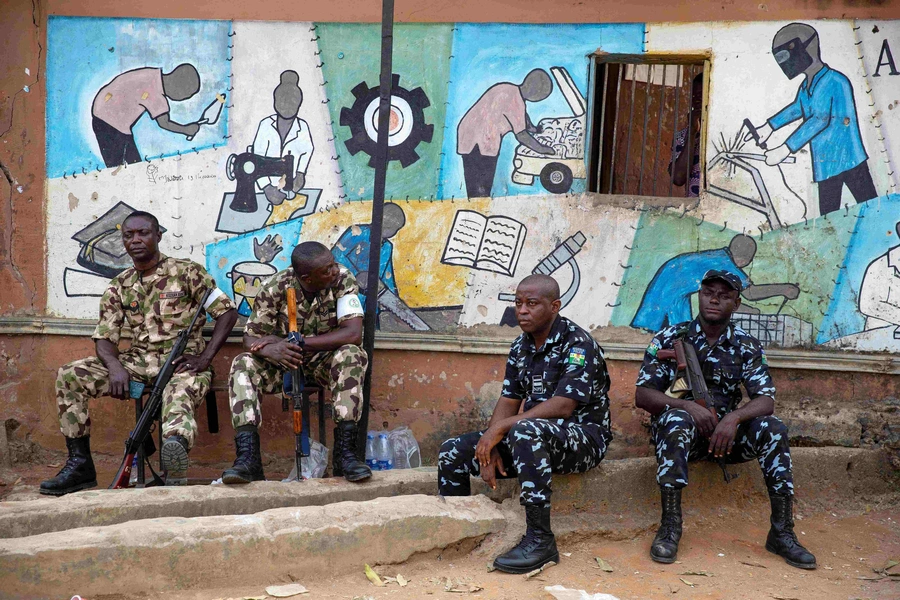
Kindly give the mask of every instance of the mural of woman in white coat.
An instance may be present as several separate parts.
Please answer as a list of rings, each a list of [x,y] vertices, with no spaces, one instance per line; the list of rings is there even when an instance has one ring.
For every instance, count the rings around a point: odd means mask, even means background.
[[[252,146],[252,153],[260,156],[279,158],[285,156],[289,153],[293,155],[296,172],[293,179],[292,192],[297,193],[305,186],[305,177],[314,149],[309,126],[306,121],[297,117],[303,100],[303,94],[299,84],[299,76],[295,71],[287,70],[281,73],[280,80],[273,93],[275,113],[261,120]],[[257,180],[256,184],[272,205],[280,205],[287,198],[287,194],[279,188],[278,177],[262,177]]]

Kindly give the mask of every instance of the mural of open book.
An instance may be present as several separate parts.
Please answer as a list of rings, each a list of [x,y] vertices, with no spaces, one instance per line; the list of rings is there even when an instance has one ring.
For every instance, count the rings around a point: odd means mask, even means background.
[[[511,277],[515,272],[527,232],[525,225],[511,218],[498,215],[487,217],[475,211],[467,210],[459,210],[456,215],[441,260],[443,264],[463,266],[503,274]]]

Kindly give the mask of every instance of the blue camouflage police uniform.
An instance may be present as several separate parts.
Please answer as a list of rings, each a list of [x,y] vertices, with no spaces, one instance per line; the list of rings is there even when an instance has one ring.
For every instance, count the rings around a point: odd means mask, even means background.
[[[568,419],[521,419],[497,446],[508,477],[518,477],[521,486],[520,503],[524,505],[546,505],[550,503],[552,474],[582,473],[598,465],[604,457],[611,438],[608,390],[610,382],[602,350],[590,334],[566,318],[558,315],[543,346],[537,350],[531,333],[523,333],[512,344],[507,362],[502,397],[525,401],[525,412],[555,396],[570,398],[579,403]],[[440,449],[438,467],[440,493],[445,496],[457,496],[470,494],[470,475],[480,476],[480,466],[475,455],[476,446],[485,430],[465,434],[445,441]]]
[[[740,384],[744,386],[751,399],[761,396],[775,397],[775,388],[768,370],[765,354],[759,341],[731,323],[712,347],[708,342],[698,319],[664,328],[655,335],[646,351],[636,385],[665,392],[675,379],[676,364],[674,360],[660,360],[657,356],[660,349],[672,349],[674,341],[680,337],[694,346],[719,419],[736,409],[741,400]],[[738,425],[732,450],[724,459],[731,464],[757,459],[762,469],[769,493],[793,494],[792,470],[786,425],[774,416],[753,418]],[[690,414],[684,410],[667,407],[665,411],[654,417],[651,423],[651,438],[655,445],[658,464],[657,481],[661,487],[680,489],[688,484],[688,462],[709,457],[709,440],[701,438]]]

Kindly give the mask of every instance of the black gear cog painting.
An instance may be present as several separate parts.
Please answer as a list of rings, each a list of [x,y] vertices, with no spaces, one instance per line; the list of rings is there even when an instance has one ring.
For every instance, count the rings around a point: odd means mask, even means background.
[[[434,132],[434,125],[425,123],[424,109],[430,106],[430,101],[421,87],[409,90],[399,85],[400,77],[397,73],[392,75],[391,111],[389,130],[389,161],[399,161],[404,168],[414,164],[420,158],[415,148],[422,142],[430,143]],[[350,108],[345,107],[340,110],[340,125],[351,128],[352,137],[346,140],[345,145],[352,156],[361,151],[370,156],[369,166],[375,168],[375,162],[379,100],[379,90],[377,86],[370,88],[365,82],[361,82],[351,91],[356,99]]]

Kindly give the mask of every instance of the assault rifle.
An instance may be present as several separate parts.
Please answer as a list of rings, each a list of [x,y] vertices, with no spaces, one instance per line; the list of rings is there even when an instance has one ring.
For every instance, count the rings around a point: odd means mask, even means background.
[[[293,428],[295,435],[295,456],[297,480],[302,482],[301,458],[310,456],[309,425],[309,398],[304,396],[305,378],[301,365],[290,371],[291,388],[290,393],[293,406]],[[305,345],[297,325],[297,310],[296,291],[292,288],[288,288],[286,294],[289,326],[288,341],[301,347]],[[281,408],[286,411],[286,397]]]
[[[658,357],[663,359],[668,358],[676,358],[676,378],[681,372],[687,383],[687,388],[679,391],[690,392],[692,400],[710,412],[714,421],[714,425],[718,425],[719,420],[716,412],[714,400],[708,389],[696,351],[692,344],[681,339],[676,339],[673,344],[674,348],[674,356],[663,349],[658,352]],[[726,484],[737,478],[740,474],[731,474],[727,469],[724,458],[718,458],[717,462],[722,470]]]
[[[133,462],[138,449],[142,448],[149,436],[155,420],[161,413],[163,394],[165,388],[175,371],[174,361],[182,355],[186,349],[191,333],[200,315],[204,310],[208,297],[213,290],[207,290],[202,299],[197,311],[194,315],[189,326],[180,332],[164,364],[157,375],[147,403],[135,427],[131,432],[125,443],[125,455],[112,483],[108,489],[120,489],[128,487]],[[159,484],[162,480],[150,467],[155,479]],[[142,455],[142,461],[147,458]]]

